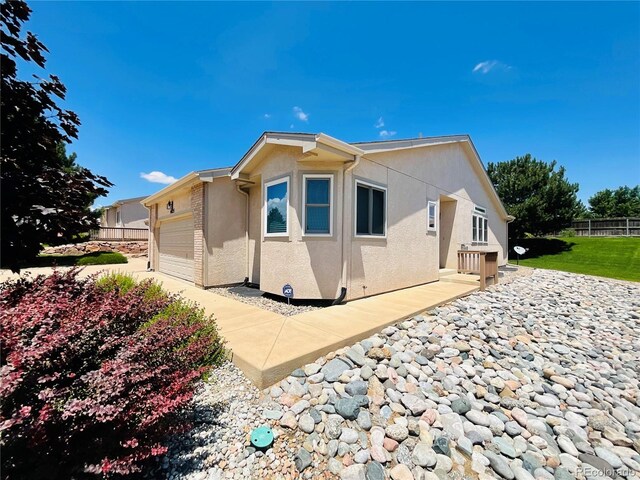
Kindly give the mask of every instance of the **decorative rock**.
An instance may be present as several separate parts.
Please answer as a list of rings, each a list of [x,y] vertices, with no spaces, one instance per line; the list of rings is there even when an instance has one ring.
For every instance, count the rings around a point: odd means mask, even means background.
[[[385,430],[386,435],[390,438],[398,442],[402,442],[407,438],[409,434],[408,429],[404,426],[398,424],[389,425]]]
[[[310,433],[314,431],[315,426],[315,422],[313,418],[308,414],[303,414],[298,421],[298,426],[302,431],[306,433]]]
[[[511,480],[515,478],[514,472],[512,471],[507,462],[502,456],[497,455],[489,450],[485,450],[484,454],[489,461],[492,468],[500,475],[508,480]]]
[[[359,437],[358,432],[350,428],[343,428],[340,436],[339,440],[348,444],[353,444],[357,442]]]
[[[432,467],[436,464],[437,460],[437,456],[433,449],[426,445],[422,443],[418,443],[413,450],[411,457],[412,462],[416,465],[423,467]]]
[[[338,400],[335,405],[335,409],[338,414],[344,418],[348,420],[355,420],[357,417],[360,410],[360,406],[359,401],[355,398],[344,398]]]
[[[290,411],[286,411],[280,420],[280,425],[286,428],[293,429],[297,426],[297,424],[294,413]]]
[[[300,448],[297,453],[294,460],[296,468],[300,473],[307,468],[312,463],[312,459],[310,454],[304,448]]]
[[[340,437],[342,431],[341,422],[334,418],[329,418],[325,424],[325,432],[326,436],[330,439],[336,439]]]
[[[411,411],[414,416],[418,416],[425,412],[428,407],[427,403],[423,400],[419,399],[417,396],[409,394],[405,394],[401,396],[401,401],[404,406]]]
[[[352,396],[359,395],[366,395],[368,388],[368,383],[364,381],[356,381],[349,383],[345,386],[345,390],[348,394]]]
[[[337,381],[341,374],[350,368],[348,364],[341,360],[336,358],[327,363],[321,370],[324,375],[326,381],[333,382]]]
[[[366,469],[366,480],[385,480],[385,474],[384,469],[380,463],[376,461],[374,461],[367,464]]]
[[[398,464],[390,470],[389,474],[392,480],[414,480],[414,477],[410,470],[406,465],[402,464]]]
[[[456,399],[451,402],[451,409],[459,415],[464,415],[471,410],[471,404],[469,400],[465,397],[460,398]]]
[[[442,436],[435,439],[433,446],[433,450],[437,453],[445,455],[450,455],[450,451],[449,439]]]
[[[335,475],[341,475],[341,479],[348,479],[351,477],[345,477],[342,474],[344,468],[341,462],[335,458],[329,458],[327,463],[327,467],[330,472]],[[350,478],[354,480],[363,480],[357,477],[352,477]]]
[[[343,469],[340,473],[340,478],[343,480],[366,480],[366,466],[361,464],[353,464]]]
[[[372,426],[372,423],[370,414],[368,410],[362,409],[361,409],[357,417],[356,421],[360,428],[366,431],[370,430]]]

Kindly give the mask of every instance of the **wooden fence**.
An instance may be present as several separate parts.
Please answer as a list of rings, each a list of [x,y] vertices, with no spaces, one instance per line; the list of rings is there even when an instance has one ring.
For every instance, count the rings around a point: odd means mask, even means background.
[[[116,241],[148,241],[149,231],[147,228],[108,227],[100,227],[99,229],[90,231],[90,240]]]
[[[628,217],[624,218],[607,218],[589,219],[573,220],[572,227],[576,232],[576,236],[640,236],[640,218],[634,217]]]
[[[480,275],[480,290],[485,290],[486,286],[486,279],[490,277],[494,278],[494,284],[498,283],[498,251],[484,251],[458,250],[458,273],[468,273]]]

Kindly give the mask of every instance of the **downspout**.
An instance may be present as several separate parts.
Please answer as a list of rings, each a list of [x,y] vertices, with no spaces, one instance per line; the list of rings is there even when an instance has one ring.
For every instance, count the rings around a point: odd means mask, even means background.
[[[245,218],[245,229],[246,267],[246,272],[245,278],[243,284],[246,286],[249,282],[249,211],[249,193],[243,190],[240,185],[236,182],[236,190],[245,197],[246,201]]]
[[[342,302],[346,296],[347,290],[346,286],[347,284],[347,259],[345,250],[345,246],[349,241],[346,236],[346,185],[347,179],[346,181],[347,174],[357,167],[361,159],[361,155],[355,155],[354,161],[349,164],[343,171],[342,200],[342,234],[341,257],[341,265],[342,269],[341,276],[341,291],[339,297],[333,302],[334,306]]]

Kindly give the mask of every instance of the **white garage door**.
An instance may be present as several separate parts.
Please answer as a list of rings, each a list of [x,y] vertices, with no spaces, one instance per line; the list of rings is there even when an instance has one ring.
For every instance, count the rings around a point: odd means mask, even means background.
[[[194,240],[193,242],[194,235],[193,218],[189,217],[184,219],[162,222],[160,226],[159,251],[159,271],[174,276],[194,282]]]

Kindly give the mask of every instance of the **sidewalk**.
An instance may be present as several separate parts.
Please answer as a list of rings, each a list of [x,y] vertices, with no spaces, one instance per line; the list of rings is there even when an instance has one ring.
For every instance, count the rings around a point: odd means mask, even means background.
[[[325,308],[287,317],[198,288],[182,280],[156,272],[146,272],[146,259],[138,258],[121,265],[86,267],[81,274],[84,276],[107,270],[129,273],[140,279],[152,278],[162,284],[163,288],[198,303],[208,313],[215,316],[221,335],[227,340],[227,347],[231,350],[233,362],[260,388],[265,388],[287,376],[295,369],[313,361],[320,356],[368,337],[389,325],[393,324],[439,305],[449,302],[478,290],[477,282],[459,283],[454,281],[436,282],[352,301],[345,304]],[[28,269],[34,274],[50,274],[52,269],[48,268]],[[4,270],[0,274],[0,282],[16,275]]]

